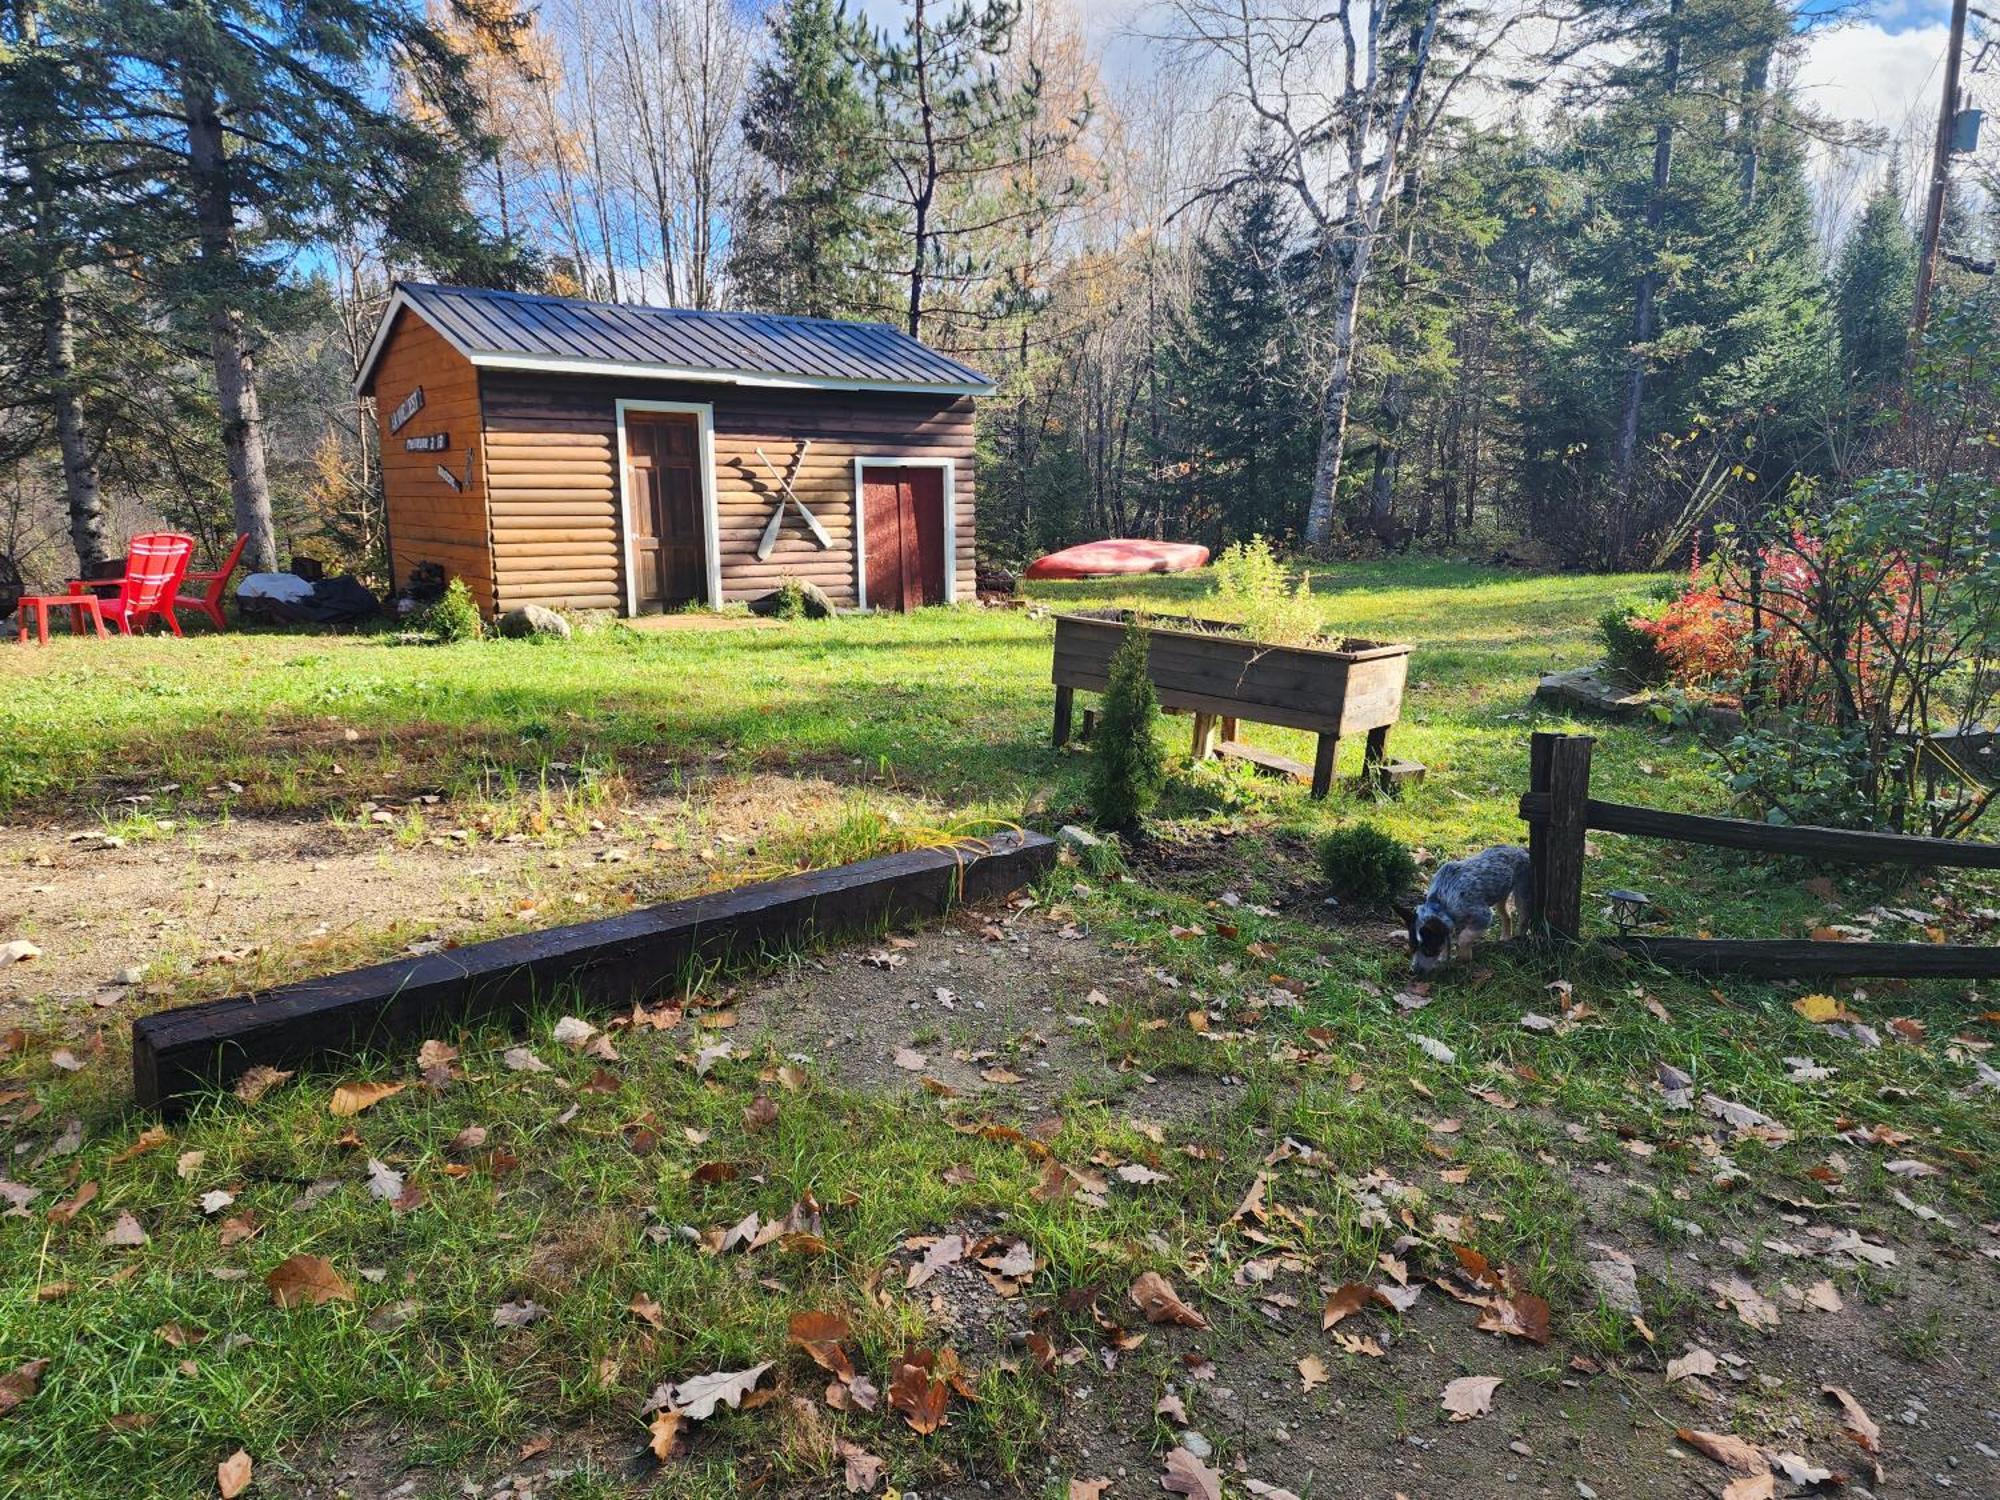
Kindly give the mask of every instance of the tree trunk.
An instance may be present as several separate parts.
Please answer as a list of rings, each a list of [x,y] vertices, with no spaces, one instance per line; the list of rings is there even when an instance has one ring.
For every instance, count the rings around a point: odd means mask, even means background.
[[[61,454],[71,535],[81,575],[87,577],[110,558],[99,472],[88,439],[75,361],[75,327],[67,274],[57,266],[45,263],[43,332],[52,410]]]
[[[247,555],[253,571],[275,571],[277,557],[254,361],[240,310],[230,306],[229,291],[240,279],[229,172],[217,102],[210,82],[184,70],[182,82],[202,265],[207,274],[208,322],[236,530],[249,536]]]
[[[1629,352],[1615,454],[1614,483],[1617,511],[1609,530],[1609,563],[1621,562],[1630,546],[1637,451],[1648,359],[1644,348],[1654,337],[1659,284],[1660,231],[1664,221],[1666,192],[1670,184],[1674,138],[1673,104],[1678,93],[1681,52],[1679,22],[1683,0],[1673,0],[1669,12],[1669,37],[1662,69],[1664,92],[1663,114],[1655,129],[1652,179],[1644,215],[1646,268],[1640,279],[1634,306],[1632,347]]]
[[[1370,504],[1371,521],[1386,521],[1394,507],[1396,485],[1402,456],[1401,431],[1408,407],[1407,377],[1400,366],[1408,350],[1408,294],[1411,283],[1417,221],[1421,203],[1420,170],[1414,165],[1404,180],[1398,212],[1404,229],[1400,263],[1397,269],[1398,320],[1391,332],[1392,371],[1386,377],[1378,411],[1379,447]],[[1415,149],[1416,124],[1410,127],[1411,140],[1407,149]]]
[[[1772,50],[1768,45],[1757,49],[1746,62],[1738,125],[1741,148],[1740,184],[1742,205],[1747,209],[1755,205],[1761,162],[1762,135]]]
[[[1320,406],[1318,447],[1305,530],[1307,542],[1319,546],[1332,538],[1335,504],[1352,396],[1354,344],[1366,251],[1363,247],[1351,244],[1335,259],[1341,266],[1335,297],[1333,362]]]

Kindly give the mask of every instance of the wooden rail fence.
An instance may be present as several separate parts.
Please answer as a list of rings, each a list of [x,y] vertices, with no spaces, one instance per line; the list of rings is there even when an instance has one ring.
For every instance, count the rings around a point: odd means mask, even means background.
[[[1593,738],[1537,732],[1531,739],[1530,790],[1520,799],[1520,816],[1527,822],[1535,890],[1529,930],[1559,942],[1580,941],[1586,835],[1592,831],[1861,864],[1896,863],[1927,867],[2000,868],[2000,845],[1676,813],[1591,798],[1589,791]],[[2000,978],[2000,948],[1984,945],[1848,942],[1789,939],[1729,940],[1629,934],[1601,939],[1601,943],[1670,968],[1765,977],[1889,977]]]

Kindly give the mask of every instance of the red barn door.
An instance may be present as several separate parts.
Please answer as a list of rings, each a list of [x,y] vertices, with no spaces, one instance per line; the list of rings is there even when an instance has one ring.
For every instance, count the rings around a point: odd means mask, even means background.
[[[943,472],[939,467],[869,466],[862,474],[862,520],[864,541],[866,600],[872,608],[908,611],[925,605],[946,603],[946,525]]]

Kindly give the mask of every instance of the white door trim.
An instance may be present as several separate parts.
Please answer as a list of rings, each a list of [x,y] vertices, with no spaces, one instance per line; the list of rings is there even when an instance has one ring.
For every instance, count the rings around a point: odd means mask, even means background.
[[[627,618],[636,615],[636,592],[629,513],[630,479],[626,416],[628,412],[695,415],[698,420],[698,454],[708,607],[718,607],[722,599],[719,539],[719,518],[714,459],[713,404],[619,398],[615,403],[619,492],[616,506]]]
[[[858,608],[870,608],[866,590],[866,546],[863,492],[863,470],[868,467],[934,468],[942,470],[944,567],[943,594],[945,604],[957,603],[956,533],[955,522],[955,460],[951,458],[928,458],[897,456],[856,456],[853,460],[854,546],[856,576],[855,589]]]

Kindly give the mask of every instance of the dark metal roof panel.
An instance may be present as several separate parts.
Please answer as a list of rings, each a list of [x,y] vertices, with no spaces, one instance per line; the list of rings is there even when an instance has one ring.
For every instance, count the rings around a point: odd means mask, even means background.
[[[471,354],[642,365],[729,375],[918,385],[979,386],[990,384],[985,376],[889,326],[751,313],[692,311],[407,282],[401,288],[420,313]]]

